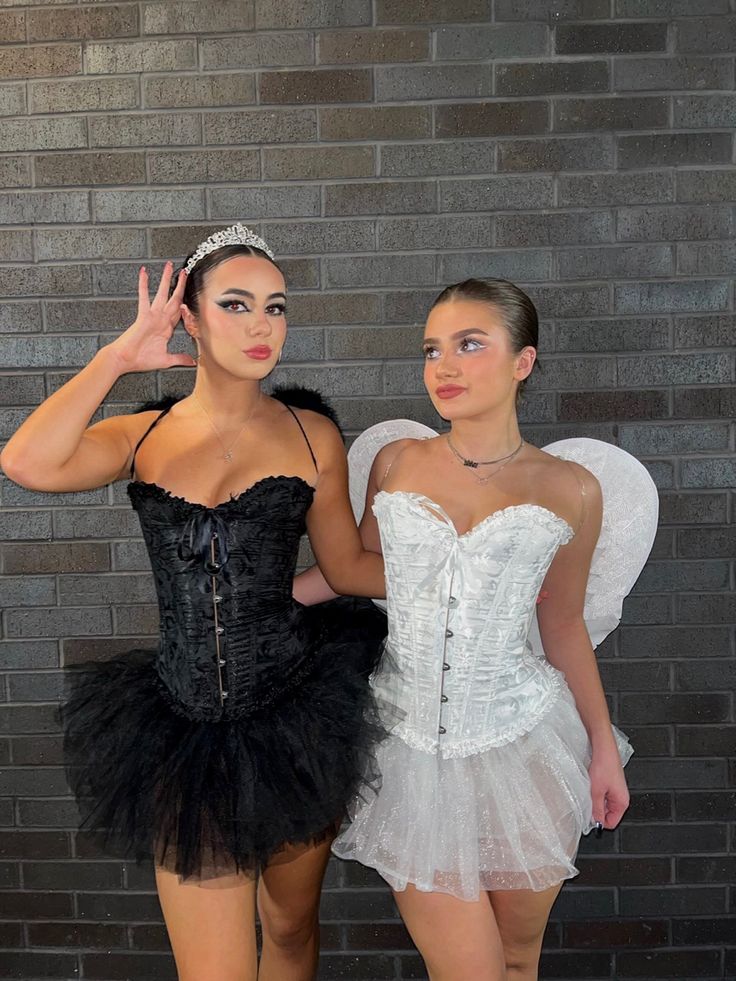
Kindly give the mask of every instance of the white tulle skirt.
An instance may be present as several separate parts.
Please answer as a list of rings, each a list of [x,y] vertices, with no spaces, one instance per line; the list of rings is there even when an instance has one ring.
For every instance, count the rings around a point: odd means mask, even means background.
[[[590,743],[569,689],[563,684],[559,698],[535,728],[514,742],[462,758],[444,758],[409,747],[400,737],[390,736],[378,747],[377,760],[382,776],[380,792],[354,801],[351,820],[332,846],[339,858],[356,860],[377,870],[395,891],[412,884],[420,890],[448,893],[466,901],[478,900],[481,891],[515,889],[543,890],[577,874],[574,862],[581,836],[594,828],[588,770],[591,754]],[[614,729],[623,764],[634,752],[624,734]]]

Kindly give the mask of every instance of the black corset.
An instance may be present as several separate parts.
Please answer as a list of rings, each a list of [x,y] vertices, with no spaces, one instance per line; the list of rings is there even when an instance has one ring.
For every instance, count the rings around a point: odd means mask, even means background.
[[[263,707],[297,684],[309,668],[309,654],[313,647],[314,620],[291,597],[300,539],[305,530],[305,515],[312,501],[313,488],[300,477],[266,477],[236,497],[211,509],[174,496],[157,485],[134,480],[127,491],[139,516],[154,575],[160,612],[160,646],[156,665],[163,691],[173,709],[188,718],[206,721],[241,718]]]

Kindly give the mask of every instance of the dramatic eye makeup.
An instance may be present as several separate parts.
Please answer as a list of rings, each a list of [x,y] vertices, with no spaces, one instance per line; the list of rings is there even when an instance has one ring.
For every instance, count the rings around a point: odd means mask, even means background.
[[[226,295],[214,302],[223,309],[235,312],[239,308],[247,312],[251,308],[241,297],[250,302],[251,306],[255,301],[255,296],[251,292],[237,288],[231,288],[222,292]],[[266,310],[270,315],[283,316],[286,312],[285,294],[278,292],[268,296],[267,301],[277,300],[277,302],[267,302]]]
[[[479,328],[471,328],[454,333],[449,339],[450,342],[459,341],[458,349],[462,351],[472,351],[481,349],[485,346],[482,340],[489,335],[483,330]],[[422,348],[423,356],[429,360],[433,359],[439,352],[438,342],[435,338],[425,339]]]

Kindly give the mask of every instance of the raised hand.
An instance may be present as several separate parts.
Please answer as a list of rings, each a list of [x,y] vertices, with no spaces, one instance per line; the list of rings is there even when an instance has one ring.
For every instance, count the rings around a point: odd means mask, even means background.
[[[169,296],[173,273],[173,263],[166,262],[154,299],[150,300],[148,272],[141,266],[138,282],[138,309],[135,321],[110,346],[115,352],[124,372],[137,372],[164,369],[177,366],[184,367],[195,367],[197,362],[189,355],[169,353],[168,345],[181,315],[181,307],[186,280],[186,273],[181,270],[174,291]]]

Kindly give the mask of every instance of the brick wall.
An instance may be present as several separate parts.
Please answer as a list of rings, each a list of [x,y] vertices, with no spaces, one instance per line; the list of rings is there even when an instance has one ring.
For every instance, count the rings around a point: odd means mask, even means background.
[[[736,978],[734,624],[733,433],[733,237],[736,14],[730,0],[220,0],[216,2],[46,2],[0,0],[0,274],[6,299],[0,306],[0,438],[132,317],[135,268],[180,256],[217,225],[248,219],[286,259],[293,325],[280,378],[317,385],[333,399],[350,432],[399,414],[434,422],[420,379],[418,326],[437,287],[470,274],[507,276],[527,286],[543,315],[542,362],[523,407],[526,437],[538,443],[578,433],[614,441],[645,460],[662,492],[662,525],[653,557],[626,606],[624,625],[599,653],[616,720],[630,733],[638,752],[629,769],[634,803],[621,831],[582,845],[581,876],[565,889],[552,916],[542,973],[546,979]],[[35,495],[3,481],[0,528],[4,543],[0,601],[0,978],[174,978],[149,870],[106,860],[75,828],[76,810],[66,792],[54,712],[65,666],[148,642],[156,630],[152,591],[137,526],[121,486],[70,495]],[[331,865],[324,900],[324,978],[419,979],[423,971],[381,883],[356,865]],[[186,385],[187,373],[123,378],[102,410],[110,414]]]

